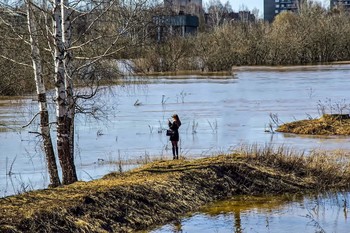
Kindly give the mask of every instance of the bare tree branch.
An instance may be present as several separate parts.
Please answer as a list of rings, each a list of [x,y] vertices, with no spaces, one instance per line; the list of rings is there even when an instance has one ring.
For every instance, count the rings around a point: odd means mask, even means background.
[[[39,111],[38,114],[37,112],[29,122],[28,124],[21,127],[21,128],[25,128],[29,126],[35,119],[40,113]]]
[[[12,62],[16,64],[21,65],[27,67],[33,68],[32,65],[27,64],[20,62],[19,62],[15,60],[10,58],[3,55],[0,55],[1,58],[2,56],[2,58]]]

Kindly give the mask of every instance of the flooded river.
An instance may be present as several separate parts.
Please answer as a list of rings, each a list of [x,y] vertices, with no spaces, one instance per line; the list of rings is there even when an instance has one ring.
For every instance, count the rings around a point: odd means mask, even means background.
[[[305,233],[326,232],[330,232],[345,233],[349,232],[348,214],[349,208],[348,204],[350,193],[340,193],[331,195],[299,196],[266,196],[262,197],[242,196],[236,197],[229,200],[218,202],[205,207],[198,212],[184,218],[180,221],[176,223],[166,225],[156,230],[151,233],[191,232],[212,233],[212,232],[225,233],[280,233],[301,232]]]
[[[300,136],[270,132],[271,114],[275,115],[279,123],[320,116],[320,106],[329,111],[336,111],[337,107],[348,113],[350,78],[350,65],[315,66],[313,69],[238,71],[231,77],[160,77],[156,79],[146,80],[144,84],[105,87],[94,102],[81,103],[82,105],[101,106],[101,111],[95,111],[98,120],[88,115],[78,115],[76,122],[76,146],[75,151],[78,176],[79,180],[89,180],[101,177],[108,172],[127,169],[154,158],[171,159],[170,143],[164,132],[168,118],[176,112],[183,123],[180,129],[180,148],[182,156],[188,158],[204,157],[231,151],[245,144],[270,144],[278,146],[282,145],[302,151],[321,150],[350,150],[350,137],[322,137]],[[37,136],[38,128],[37,118],[32,124],[23,128],[38,111],[37,103],[30,98],[0,99],[0,196],[10,195],[26,190],[42,188],[48,186],[48,177],[40,141]],[[183,223],[202,219],[202,223],[223,224],[228,223],[233,230],[235,216],[230,213],[212,216],[204,214],[196,215]],[[258,207],[254,207],[252,211],[254,218],[241,214],[242,222],[247,221],[254,225],[256,221],[267,221],[268,226],[281,217],[263,217],[268,214]],[[124,160],[127,165],[121,167],[114,162]],[[289,208],[289,203],[281,205],[282,212]],[[249,230],[243,232],[275,232],[266,230],[262,231]]]

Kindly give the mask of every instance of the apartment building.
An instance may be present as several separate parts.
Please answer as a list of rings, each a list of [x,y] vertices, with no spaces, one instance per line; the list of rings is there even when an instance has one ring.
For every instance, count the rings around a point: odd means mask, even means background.
[[[164,0],[164,4],[165,8],[170,9],[176,14],[194,15],[198,17],[202,14],[203,14],[202,1],[203,0]]]
[[[304,1],[302,0],[264,0],[264,20],[270,22],[271,22],[274,20],[275,16],[282,12],[286,11],[290,11],[294,12],[298,11],[301,1]]]
[[[330,8],[335,8],[333,7],[341,6],[347,9],[350,9],[350,0],[330,0]]]

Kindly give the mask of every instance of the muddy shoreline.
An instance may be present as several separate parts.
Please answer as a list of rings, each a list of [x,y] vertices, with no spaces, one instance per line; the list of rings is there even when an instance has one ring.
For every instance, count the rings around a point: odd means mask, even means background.
[[[152,163],[129,172],[109,174],[102,179],[89,182],[78,182],[71,185],[53,189],[40,190],[0,199],[0,232],[132,232],[151,229],[169,222],[176,220],[187,213],[198,210],[203,205],[240,194],[258,195],[263,194],[301,193],[338,189],[349,189],[350,175],[332,167],[325,169],[318,165],[304,159],[292,159],[272,153],[267,157],[263,156],[235,154],[196,160],[161,161]]]

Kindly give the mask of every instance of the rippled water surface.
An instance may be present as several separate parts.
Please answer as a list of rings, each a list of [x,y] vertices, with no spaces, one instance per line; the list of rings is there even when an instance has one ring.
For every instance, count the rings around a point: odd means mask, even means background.
[[[299,136],[277,133],[273,134],[264,131],[269,130],[270,114],[277,114],[280,122],[285,122],[320,116],[317,107],[318,103],[341,103],[349,101],[350,65],[340,66],[317,67],[312,70],[274,71],[240,71],[232,78],[202,77],[171,78],[165,77],[154,79],[145,84],[106,87],[99,93],[99,97],[93,102],[80,103],[84,105],[98,105],[103,107],[101,112],[96,111],[99,121],[85,115],[78,115],[76,122],[76,160],[79,180],[88,180],[100,177],[108,172],[135,166],[139,161],[146,161],[152,158],[171,158],[170,145],[164,131],[167,120],[173,113],[178,113],[182,121],[180,131],[181,139],[180,143],[182,156],[189,158],[208,156],[222,152],[227,152],[238,147],[242,144],[268,144],[289,146],[299,150],[325,149],[330,150],[338,149],[349,150],[349,137],[330,137],[326,138]],[[45,187],[48,183],[45,161],[37,135],[38,127],[36,117],[30,126],[23,128],[38,111],[37,103],[30,98],[0,100],[0,196],[10,195],[19,191]],[[111,161],[134,161],[127,167],[121,168]]]

